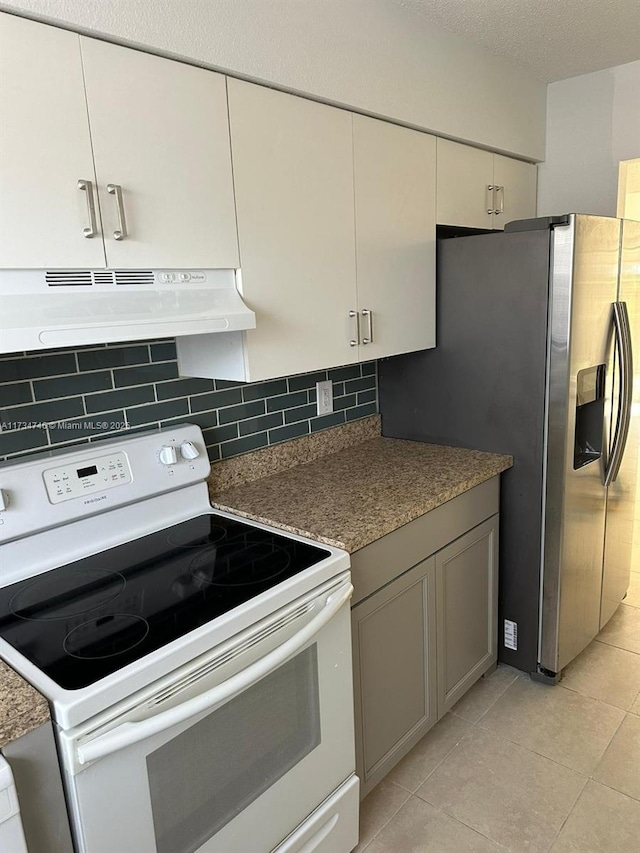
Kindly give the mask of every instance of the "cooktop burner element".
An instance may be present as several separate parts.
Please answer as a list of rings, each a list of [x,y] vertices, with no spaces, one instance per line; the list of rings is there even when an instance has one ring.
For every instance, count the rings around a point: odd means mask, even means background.
[[[227,531],[223,526],[216,524],[212,519],[207,530],[203,533],[188,526],[184,530],[182,525],[177,526],[167,536],[167,542],[172,545],[185,548],[201,548],[208,545],[214,544],[225,539],[227,535]]]
[[[133,648],[143,641],[149,632],[149,623],[141,617],[128,614],[113,614],[85,622],[73,629],[65,638],[63,644],[64,650],[73,657],[83,659],[103,659],[119,655]]]
[[[40,575],[0,589],[0,636],[58,684],[69,690],[85,687],[164,646],[324,559],[330,551],[214,513],[206,513]]]
[[[18,590],[9,602],[9,608],[12,613],[22,619],[37,621],[62,620],[84,614],[107,605],[121,593],[126,586],[126,580],[119,572],[88,568],[81,571],[69,571],[63,578],[54,578],[50,572]]]
[[[248,542],[244,541],[241,548],[233,543],[204,551],[191,562],[190,571],[198,580],[211,585],[224,587],[249,586],[272,581],[286,571],[291,561],[290,556],[285,549],[268,542]]]

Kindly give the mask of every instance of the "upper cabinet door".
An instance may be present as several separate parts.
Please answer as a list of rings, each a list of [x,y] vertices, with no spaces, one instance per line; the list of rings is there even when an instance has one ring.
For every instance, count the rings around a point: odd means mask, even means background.
[[[494,183],[496,187],[496,200],[495,205],[496,213],[493,217],[493,229],[503,229],[506,223],[513,220],[532,218],[536,216],[537,170],[537,166],[495,154],[494,159]]]
[[[95,193],[95,178],[83,81],[79,39],[76,34],[5,14],[0,16],[0,267],[11,268],[105,267],[105,260]],[[90,203],[95,207],[95,228],[91,228]]]
[[[350,326],[349,312],[356,310],[352,132],[351,113],[245,82],[229,79],[229,101],[243,289],[244,298],[257,315],[257,329],[246,332],[249,375],[252,380],[301,372],[357,361],[359,347],[349,345],[356,333]]]
[[[233,268],[239,266],[233,190],[225,78],[220,74],[82,36],[81,45],[108,266],[141,267]]]
[[[358,304],[360,311],[360,359],[378,358],[435,346],[435,220],[436,140],[433,136],[358,115],[354,115],[354,154]]]
[[[493,193],[488,189],[494,183],[493,153],[439,138],[437,142],[437,220],[438,224],[488,229],[493,229],[495,217],[488,211],[493,209]]]

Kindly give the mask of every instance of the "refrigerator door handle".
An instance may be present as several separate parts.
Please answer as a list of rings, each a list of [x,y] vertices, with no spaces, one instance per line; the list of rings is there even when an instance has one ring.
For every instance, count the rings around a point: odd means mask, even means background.
[[[625,449],[631,420],[632,387],[633,375],[633,358],[629,320],[626,302],[614,302],[613,307],[614,331],[619,358],[620,378],[620,391],[618,405],[618,414],[611,453],[605,472],[604,485],[609,486],[615,481],[619,472]]]

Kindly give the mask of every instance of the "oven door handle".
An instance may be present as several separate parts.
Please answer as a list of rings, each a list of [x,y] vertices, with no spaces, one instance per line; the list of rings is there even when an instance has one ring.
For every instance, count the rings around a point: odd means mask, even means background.
[[[351,598],[353,591],[352,583],[347,583],[327,597],[325,605],[317,615],[294,635],[266,655],[220,684],[178,705],[143,720],[124,723],[102,735],[98,735],[76,747],[77,760],[81,766],[100,759],[114,752],[180,724],[205,710],[212,709],[233,698],[276,669],[303,648],[338,612]]]

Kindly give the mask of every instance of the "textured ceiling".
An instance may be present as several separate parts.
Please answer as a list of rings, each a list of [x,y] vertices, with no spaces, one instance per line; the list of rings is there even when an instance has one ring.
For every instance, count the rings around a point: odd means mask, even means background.
[[[452,32],[469,39],[531,71],[539,79],[550,82],[626,63],[640,58],[640,0],[394,0],[401,6]]]

